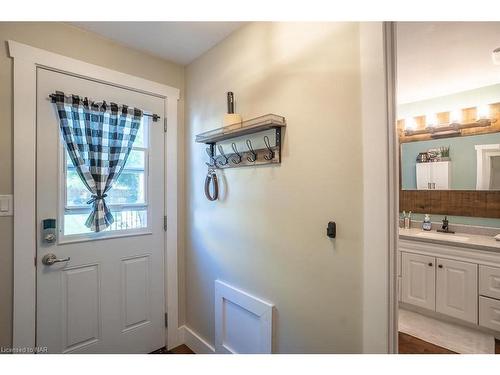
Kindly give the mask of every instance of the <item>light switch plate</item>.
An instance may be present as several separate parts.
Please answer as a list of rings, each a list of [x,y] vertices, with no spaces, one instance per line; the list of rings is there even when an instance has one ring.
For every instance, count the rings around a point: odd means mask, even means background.
[[[13,216],[13,196],[11,195],[0,195],[0,216]]]

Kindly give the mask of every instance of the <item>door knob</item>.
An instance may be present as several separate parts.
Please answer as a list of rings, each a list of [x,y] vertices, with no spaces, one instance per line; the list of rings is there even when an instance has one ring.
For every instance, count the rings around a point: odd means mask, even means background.
[[[65,262],[69,261],[70,259],[70,257],[69,257],[62,259],[58,259],[55,254],[50,253],[48,254],[46,254],[42,259],[42,263],[45,265],[53,265],[54,263]]]

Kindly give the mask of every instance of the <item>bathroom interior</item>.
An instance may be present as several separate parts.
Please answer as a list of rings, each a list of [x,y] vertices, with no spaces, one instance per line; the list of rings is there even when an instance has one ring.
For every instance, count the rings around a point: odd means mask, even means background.
[[[397,131],[399,143],[399,201],[400,223],[397,257],[399,315],[399,353],[474,353],[491,354],[500,352],[500,169],[500,52],[498,48],[499,22],[480,23],[440,22],[412,22],[397,24]]]

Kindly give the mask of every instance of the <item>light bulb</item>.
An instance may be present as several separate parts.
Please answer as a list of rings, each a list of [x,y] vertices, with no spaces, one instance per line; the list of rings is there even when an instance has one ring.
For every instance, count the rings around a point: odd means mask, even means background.
[[[415,117],[409,117],[405,119],[405,130],[415,130],[416,128],[416,122],[414,118]]]
[[[458,124],[462,122],[462,112],[459,110],[455,109],[455,110],[450,111],[450,123],[453,124]]]
[[[477,120],[486,119],[488,119],[490,115],[490,112],[489,105],[481,105],[476,107],[477,111]]]
[[[437,114],[433,113],[430,113],[425,116],[426,123],[426,127],[433,127],[437,125],[438,123],[438,121]]]

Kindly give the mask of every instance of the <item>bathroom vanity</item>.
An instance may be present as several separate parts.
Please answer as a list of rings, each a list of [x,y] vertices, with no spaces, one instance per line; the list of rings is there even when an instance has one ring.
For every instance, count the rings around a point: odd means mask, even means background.
[[[484,328],[500,332],[500,242],[495,240],[492,235],[459,233],[455,234],[439,233],[434,230],[428,232],[416,229],[399,229],[399,246],[397,256],[398,285],[399,299],[402,304],[415,307],[423,311],[435,312],[444,316],[457,319]]]

